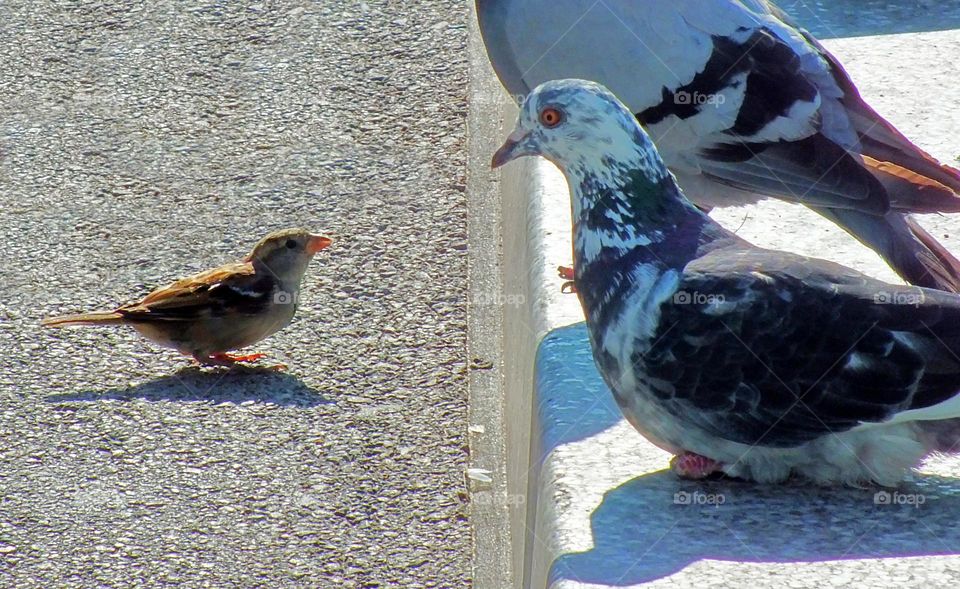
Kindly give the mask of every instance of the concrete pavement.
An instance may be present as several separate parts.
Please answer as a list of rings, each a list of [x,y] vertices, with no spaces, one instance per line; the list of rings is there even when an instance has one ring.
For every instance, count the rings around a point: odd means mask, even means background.
[[[0,587],[462,587],[469,583],[470,530],[460,495],[466,458],[464,112],[466,102],[465,7],[458,1],[270,2],[14,2],[0,4],[0,260]],[[255,348],[290,366],[287,373],[199,371],[175,353],[156,349],[125,329],[40,330],[38,321],[47,314],[115,306],[181,275],[241,257],[265,233],[288,225],[330,231],[338,241],[315,260],[305,281],[296,323]]]

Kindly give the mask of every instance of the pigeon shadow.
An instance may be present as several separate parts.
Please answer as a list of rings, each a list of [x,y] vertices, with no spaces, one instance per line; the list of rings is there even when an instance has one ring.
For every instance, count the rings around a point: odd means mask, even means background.
[[[233,403],[238,404],[246,402],[267,403],[290,407],[312,407],[332,402],[293,375],[267,368],[237,366],[230,369],[202,369],[198,367],[186,367],[173,374],[126,388],[103,391],[91,391],[49,396],[44,400],[49,403],[94,402],[109,400],[126,401],[137,399],[153,402],[168,401],[180,402],[201,401],[216,403]]]
[[[926,3],[910,2],[891,2],[887,0],[804,0],[777,2],[799,25],[807,29],[819,39],[940,31],[960,28],[960,0],[938,0]]]
[[[730,480],[699,482],[682,481],[666,470],[633,479],[608,492],[590,518],[594,547],[586,552],[565,554],[554,561],[550,572],[551,586],[565,579],[616,587],[633,585],[667,577],[700,560],[766,563],[792,563],[958,554],[960,550],[960,485],[956,479],[920,475],[896,490],[832,488],[795,484],[765,486]]]

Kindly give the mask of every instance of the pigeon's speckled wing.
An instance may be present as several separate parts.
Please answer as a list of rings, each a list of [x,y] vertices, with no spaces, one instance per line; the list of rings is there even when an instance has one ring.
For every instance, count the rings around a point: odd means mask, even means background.
[[[840,433],[866,422],[883,422],[903,411],[931,406],[957,395],[960,378],[960,300],[943,292],[883,284],[839,265],[761,249],[717,250],[691,263],[685,270],[678,293],[687,293],[664,303],[653,347],[636,360],[636,369],[652,395],[675,417],[722,439],[753,445],[792,447],[831,433]]]

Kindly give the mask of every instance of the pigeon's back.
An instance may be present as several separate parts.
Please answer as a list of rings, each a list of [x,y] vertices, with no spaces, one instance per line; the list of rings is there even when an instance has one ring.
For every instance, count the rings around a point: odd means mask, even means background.
[[[787,117],[764,129],[758,140],[794,140],[814,135],[823,96],[834,99],[841,94],[817,48],[810,45],[799,31],[780,20],[764,2],[720,0],[646,0],[641,7],[633,0],[609,0],[599,3],[589,0],[479,0],[477,4],[488,53],[501,82],[518,101],[541,83],[554,79],[577,78],[596,81],[611,89],[635,114],[653,109],[665,111],[664,120],[644,121],[669,165],[698,172],[696,158],[688,162],[688,155],[729,139],[727,132],[736,131],[750,62],[743,58],[745,52],[759,53],[772,45],[778,54],[757,57],[777,62],[784,58],[782,46],[794,53],[801,73],[796,81],[785,79],[780,83],[805,87],[796,93],[804,104]],[[783,45],[758,42],[758,33],[778,39]],[[837,128],[849,130],[841,114],[830,112],[829,119],[839,118]],[[847,135],[840,143],[850,142]]]
[[[599,3],[592,0],[477,0],[482,29],[495,70],[511,94],[522,96],[541,83],[554,79],[579,78],[602,82],[635,111],[655,105],[661,101],[663,87],[673,88],[689,83],[711,56],[714,36],[735,36],[760,25],[777,28],[778,36],[790,33],[788,28],[758,1],[734,2],[727,0],[645,0],[641,10],[633,0],[609,0]]]

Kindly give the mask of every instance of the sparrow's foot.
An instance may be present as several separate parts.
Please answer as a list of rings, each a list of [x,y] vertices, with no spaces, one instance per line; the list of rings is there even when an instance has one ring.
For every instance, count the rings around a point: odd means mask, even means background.
[[[194,356],[195,360],[202,365],[209,366],[222,366],[231,367],[239,363],[254,363],[267,356],[263,353],[258,353],[243,355],[237,355],[225,353],[215,353],[206,357],[200,356]]]
[[[265,353],[256,353],[244,355],[235,355],[224,353],[211,355],[212,357],[218,360],[224,360],[236,363],[252,363],[257,362],[267,356]]]
[[[577,292],[576,286],[574,280],[574,270],[572,267],[564,266],[558,266],[558,272],[559,276],[566,281],[561,286],[561,293],[568,294],[573,294]]]
[[[266,354],[259,353],[244,355],[235,355],[223,353],[219,353],[206,357],[195,357],[195,360],[203,366],[218,366],[227,367],[244,366],[250,363],[255,363],[266,356]],[[268,366],[260,365],[256,368],[263,370],[284,371],[289,367],[286,364],[280,363]]]
[[[671,468],[678,477],[685,479],[692,479],[697,480],[706,478],[712,474],[721,471],[723,464],[698,454],[685,453],[672,457],[670,464]]]

